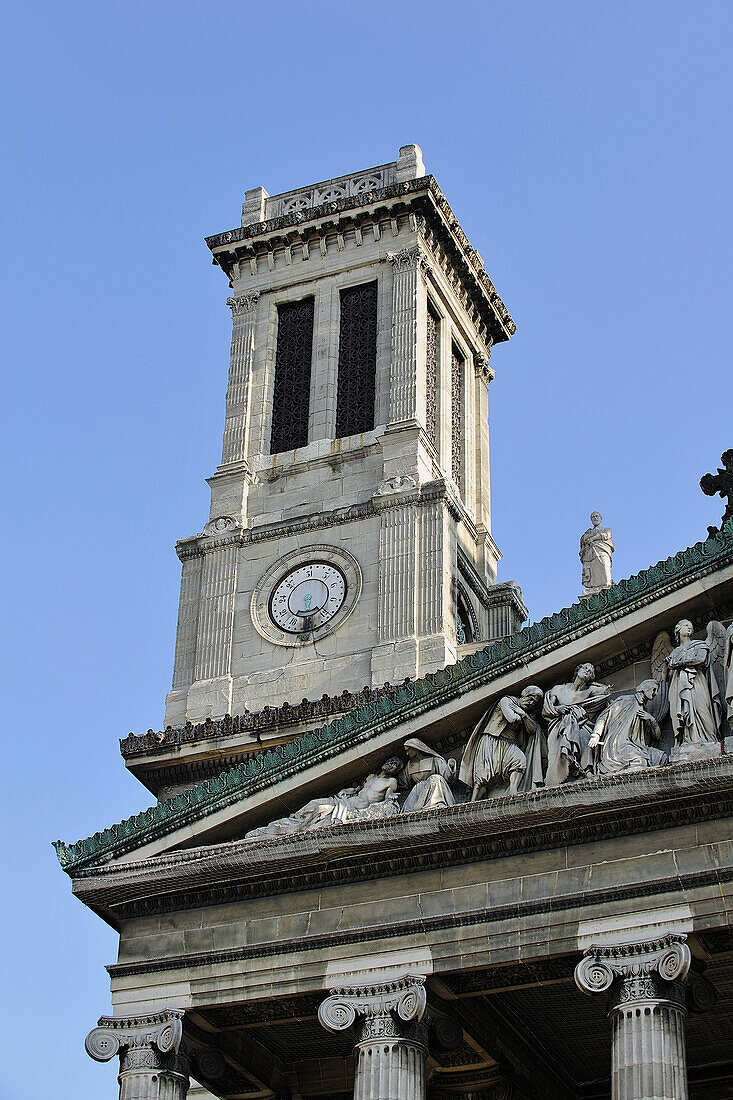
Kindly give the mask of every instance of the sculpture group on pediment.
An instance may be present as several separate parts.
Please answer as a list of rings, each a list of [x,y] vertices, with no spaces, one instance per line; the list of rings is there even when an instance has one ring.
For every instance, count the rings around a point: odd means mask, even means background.
[[[595,723],[588,747],[593,759],[593,772],[601,776],[612,775],[627,771],[636,771],[665,764],[669,755],[653,744],[659,741],[661,733],[660,727],[655,717],[647,708],[659,693],[659,683],[652,678],[643,681],[635,692],[622,695],[613,700],[601,713]]]
[[[652,677],[643,680],[635,690],[615,695],[611,686],[597,681],[595,665],[581,661],[570,680],[545,690],[533,684],[524,686],[518,695],[505,695],[494,700],[474,728],[458,762],[415,737],[404,741],[401,751],[353,787],[312,799],[292,814],[249,831],[245,840],[264,840],[322,829],[328,826],[450,807],[458,803],[514,795],[564,785],[589,776],[609,777],[717,754],[733,714],[733,623],[727,629],[715,619],[708,624],[705,640],[693,638],[693,623],[683,618],[674,627],[674,645],[667,631],[657,635],[651,653]]]
[[[543,690],[533,685],[523,688],[519,697],[507,696],[498,699],[481,719],[471,735],[463,752],[459,774],[461,781],[471,792],[471,800],[531,790],[543,784],[546,759],[546,743],[537,720],[543,701]]]
[[[693,638],[694,626],[689,620],[683,619],[676,624],[674,631],[675,646],[664,660],[663,677],[668,687],[669,709],[675,737],[671,757],[674,762],[717,753],[723,727],[726,688],[725,681],[725,654],[728,638],[723,625],[713,619],[708,625],[705,640]]]
[[[333,825],[351,821],[390,816],[399,812],[399,805],[397,801],[398,776],[403,769],[404,763],[400,757],[394,756],[386,760],[379,771],[369,774],[358,786],[342,789],[336,794],[314,798],[290,816],[278,819],[245,833],[244,840],[257,840],[272,839],[297,833],[309,832]]]
[[[548,764],[545,779],[545,786],[557,786],[587,772],[591,764],[589,745],[595,719],[608,702],[612,690],[610,686],[595,682],[596,670],[591,662],[583,662],[576,667],[572,682],[553,686],[545,695],[542,714],[547,723]]]

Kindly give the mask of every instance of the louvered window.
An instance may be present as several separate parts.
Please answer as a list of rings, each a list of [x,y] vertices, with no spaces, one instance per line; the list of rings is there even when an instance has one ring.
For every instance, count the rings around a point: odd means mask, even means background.
[[[451,391],[452,461],[451,468],[452,476],[462,495],[464,491],[464,358],[455,344],[452,349],[451,376]]]
[[[270,451],[274,454],[306,446],[308,442],[309,410],[312,355],[314,304],[314,298],[308,298],[295,302],[282,304],[278,308],[278,325]]]
[[[377,281],[342,290],[340,297],[340,325],[337,394],[336,439],[368,431],[374,428],[377,313]]]
[[[426,430],[428,437],[434,445],[438,448],[438,413],[437,402],[439,370],[440,319],[432,307],[428,305],[427,316],[426,340]]]

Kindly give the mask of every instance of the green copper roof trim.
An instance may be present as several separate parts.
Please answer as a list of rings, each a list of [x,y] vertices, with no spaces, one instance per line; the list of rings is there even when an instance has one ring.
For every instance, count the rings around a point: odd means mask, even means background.
[[[54,845],[62,868],[71,873],[96,862],[103,862],[156,839],[288,777],[308,765],[324,761],[348,746],[486,683],[522,662],[529,652],[535,656],[547,648],[554,648],[575,632],[584,633],[604,620],[622,615],[641,600],[643,604],[664,591],[733,561],[733,520],[718,533],[593,596],[556,613],[441,670],[407,684],[329,724],[255,756],[232,769],[70,846],[58,840]]]

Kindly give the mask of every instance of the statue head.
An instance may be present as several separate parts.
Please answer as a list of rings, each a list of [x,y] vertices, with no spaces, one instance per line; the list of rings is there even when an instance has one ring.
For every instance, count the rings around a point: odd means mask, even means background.
[[[394,775],[400,772],[404,766],[404,763],[400,757],[395,756],[388,758],[381,767],[382,772],[388,775]]]
[[[579,679],[587,684],[592,683],[595,679],[596,672],[593,664],[589,662],[583,662],[576,667],[574,671],[574,679]]]
[[[538,687],[534,685],[527,685],[522,690],[520,696],[520,702],[524,710],[533,712],[538,710],[542,704],[544,696],[543,691]]]
[[[646,679],[639,684],[637,691],[643,695],[646,700],[650,700],[654,698],[658,692],[659,688],[659,684],[657,680],[653,679]]]
[[[678,622],[674,629],[674,635],[676,643],[679,645],[681,641],[685,641],[691,637],[694,631],[693,625],[691,621],[684,619]]]
[[[597,511],[593,511],[590,515],[591,521],[594,527],[598,527],[601,523],[603,518],[601,513]]]

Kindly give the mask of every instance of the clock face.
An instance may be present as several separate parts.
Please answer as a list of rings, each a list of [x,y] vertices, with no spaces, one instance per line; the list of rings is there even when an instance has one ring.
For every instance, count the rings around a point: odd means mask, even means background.
[[[340,610],[346,599],[347,587],[345,576],[338,567],[326,561],[313,561],[294,568],[275,586],[270,599],[270,618],[285,633],[296,634],[318,630],[326,625]]]

